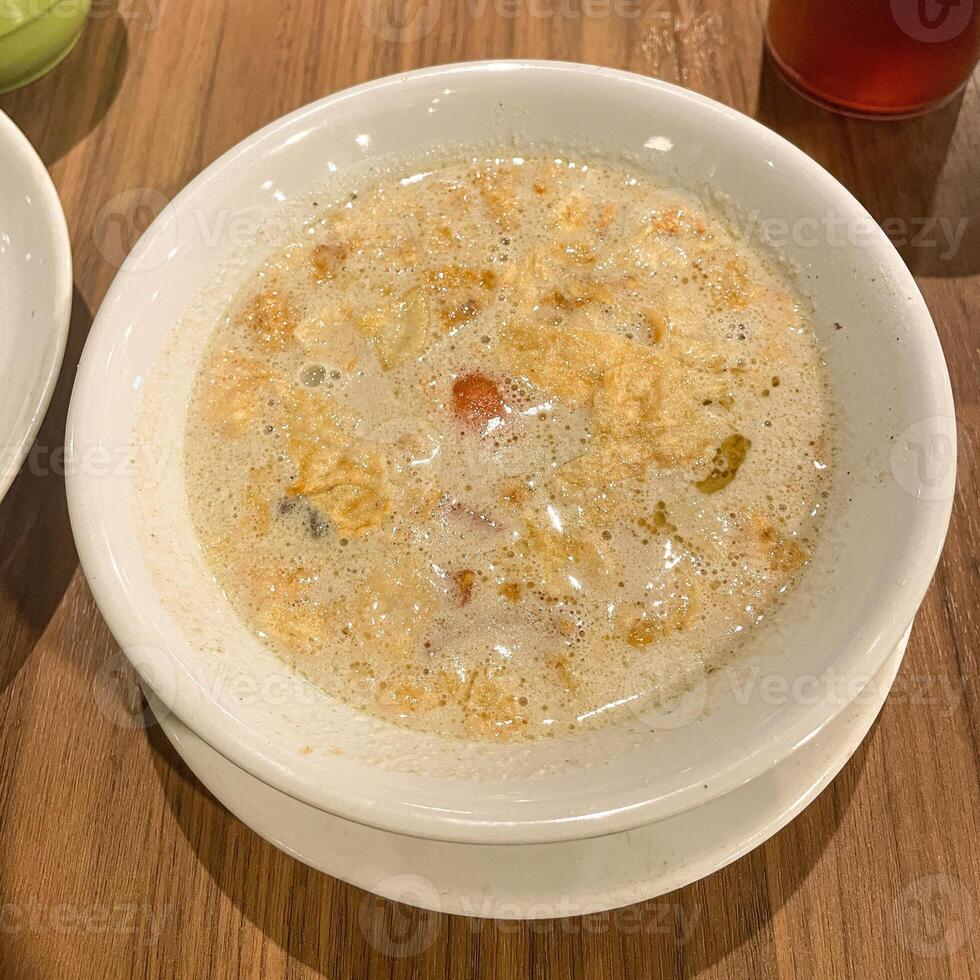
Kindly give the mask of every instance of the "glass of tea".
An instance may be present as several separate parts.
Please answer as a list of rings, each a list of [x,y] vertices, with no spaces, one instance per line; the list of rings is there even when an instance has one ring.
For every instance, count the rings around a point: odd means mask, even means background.
[[[913,116],[930,110],[953,98],[967,81],[980,55],[980,0],[771,0],[766,33],[770,53],[785,78],[805,96],[832,109],[859,116]]]

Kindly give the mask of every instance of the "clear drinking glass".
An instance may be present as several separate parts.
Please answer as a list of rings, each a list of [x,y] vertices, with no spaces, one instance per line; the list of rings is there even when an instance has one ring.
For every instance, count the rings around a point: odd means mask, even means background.
[[[773,60],[789,82],[806,96],[835,110],[862,116],[910,116],[931,110],[952,98],[965,85],[980,55],[980,0],[771,0],[767,26],[767,41]]]

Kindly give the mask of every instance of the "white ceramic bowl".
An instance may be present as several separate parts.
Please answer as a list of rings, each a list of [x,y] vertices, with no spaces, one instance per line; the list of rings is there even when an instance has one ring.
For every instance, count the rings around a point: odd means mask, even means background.
[[[758,847],[810,804],[849,760],[878,715],[904,655],[907,634],[860,697],[791,756],[747,784],[693,810],[618,834],[541,844],[493,845],[449,843],[390,833],[339,818],[284,795],[252,777],[207,746],[174,715],[163,712],[160,724],[183,761],[224,806],[253,830],[291,856],[319,870],[388,899],[444,913],[500,919],[534,919],[584,915],[652,899],[701,879]],[[147,692],[153,711],[159,710],[157,700]]]
[[[0,499],[6,493],[33,442],[53,392],[63,358],[69,325],[72,294],[72,268],[69,238],[64,216],[55,188],[44,165],[25,136],[4,113],[0,112],[0,319],[0,362],[3,366],[3,382],[0,386]]]
[[[490,62],[439,67],[387,78],[337,94],[284,117],[234,148],[190,184],[148,230],[113,285],[93,326],[79,371],[68,422],[69,504],[79,553],[95,597],[124,652],[163,702],[211,746],[248,772],[301,801],[353,820],[408,834],[468,842],[536,842],[599,835],[633,827],[690,809],[767,771],[839,714],[895,648],[915,614],[939,558],[951,507],[955,426],[947,372],[931,319],[913,280],[887,239],[849,193],[803,153],[749,118],[695,94],[655,80],[601,68],[546,62]],[[786,221],[784,253],[799,265],[801,287],[813,297],[817,325],[840,409],[838,487],[828,528],[805,580],[736,671],[720,671],[671,713],[652,715],[572,741],[546,740],[528,745],[466,743],[413,733],[361,716],[294,678],[240,624],[204,566],[188,516],[179,447],[189,386],[220,299],[199,292],[215,276],[230,290],[247,274],[240,235],[250,222],[271,220],[333,174],[362,166],[366,158],[453,141],[507,142],[519,148],[534,139],[631,154],[669,180],[727,196],[744,218],[767,219],[771,238]],[[136,467],[93,465],[128,453],[138,458]],[[248,251],[252,268],[262,254]]]

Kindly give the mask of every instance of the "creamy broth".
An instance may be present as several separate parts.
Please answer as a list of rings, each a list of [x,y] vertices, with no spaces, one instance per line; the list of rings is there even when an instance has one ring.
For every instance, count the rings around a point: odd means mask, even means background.
[[[658,704],[735,653],[806,569],[829,493],[831,412],[824,370],[808,317],[783,272],[691,195],[662,187],[641,172],[600,160],[466,158],[373,178],[354,194],[318,207],[294,242],[265,261],[217,324],[188,409],[185,457],[192,514],[214,576],[245,622],[290,664],[332,695],[364,711],[416,728],[469,738],[530,738],[581,730]]]

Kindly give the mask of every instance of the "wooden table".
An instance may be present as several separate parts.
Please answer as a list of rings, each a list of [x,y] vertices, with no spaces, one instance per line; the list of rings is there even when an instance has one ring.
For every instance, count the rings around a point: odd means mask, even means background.
[[[473,976],[492,977],[967,977],[980,975],[980,896],[977,663],[980,520],[976,479],[980,424],[977,311],[980,307],[980,97],[975,78],[962,100],[925,119],[890,124],[847,121],[814,108],[788,91],[762,58],[763,0],[410,0],[402,11],[384,0],[118,0],[95,0],[95,12],[80,45],[52,75],[0,102],[32,140],[53,173],[67,213],[75,255],[75,304],[65,369],[31,460],[0,508],[0,978],[31,978]],[[625,68],[684,84],[755,116],[799,145],[849,186],[879,220],[931,223],[904,251],[936,320],[949,361],[961,420],[960,492],[944,556],[913,633],[898,685],[867,740],[834,783],[791,825],[753,853],[702,882],[621,914],[518,925],[442,917],[381,902],[287,858],[233,819],[189,774],[158,729],[119,724],[138,695],[79,571],[67,517],[59,453],[74,370],[85,336],[119,261],[155,211],[199,170],[256,128],[328,92],[399,70],[454,60],[516,56],[578,60]],[[969,223],[954,255],[936,218]],[[422,937],[394,957],[382,939],[389,931]]]

